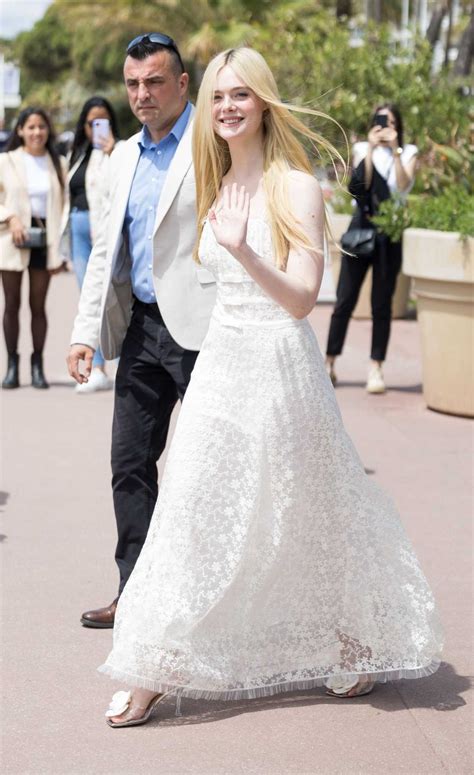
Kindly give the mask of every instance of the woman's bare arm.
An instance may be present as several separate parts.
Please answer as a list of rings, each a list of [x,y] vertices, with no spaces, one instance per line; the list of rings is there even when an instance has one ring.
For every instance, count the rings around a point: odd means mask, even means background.
[[[324,267],[324,206],[322,193],[319,185],[313,177],[303,172],[293,171],[288,175],[289,196],[293,212],[312,247],[307,249],[292,246],[289,252],[286,273],[261,259],[236,230],[234,234],[224,228],[217,233],[213,226],[217,239],[244,267],[249,274],[269,296],[294,317],[300,319],[306,317],[314,307],[321,283]],[[211,227],[216,217],[211,215],[210,219]],[[246,215],[248,219],[248,204]]]

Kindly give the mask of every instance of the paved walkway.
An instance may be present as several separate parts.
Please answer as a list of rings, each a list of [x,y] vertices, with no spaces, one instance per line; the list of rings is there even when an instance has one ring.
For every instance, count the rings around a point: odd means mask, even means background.
[[[347,426],[371,475],[393,494],[437,598],[446,630],[445,662],[435,677],[383,686],[372,695],[354,702],[332,700],[319,690],[251,702],[211,703],[183,700],[183,717],[175,717],[173,701],[163,704],[156,721],[141,729],[110,730],[102,716],[115,685],[94,671],[109,651],[112,632],[86,629],[78,625],[81,610],[111,602],[117,578],[113,560],[115,533],[109,482],[109,445],[112,393],[77,396],[66,374],[64,359],[77,300],[74,277],[65,275],[54,278],[49,301],[51,323],[45,365],[53,387],[45,393],[28,388],[27,360],[30,352],[27,311],[22,317],[22,376],[25,387],[2,395],[4,478],[0,528],[4,568],[3,599],[3,774],[8,775],[133,775],[159,773],[166,775],[275,775],[319,773],[323,775],[387,774],[434,775],[441,773],[465,774],[472,771],[468,702],[470,641],[470,534],[472,425],[466,420],[426,411],[422,398],[418,328],[415,321],[395,322],[386,376],[390,391],[384,396],[367,396],[363,390],[369,334],[368,322],[352,322],[345,357],[340,361],[337,395]],[[312,320],[323,346],[328,326],[329,307],[318,306]]]

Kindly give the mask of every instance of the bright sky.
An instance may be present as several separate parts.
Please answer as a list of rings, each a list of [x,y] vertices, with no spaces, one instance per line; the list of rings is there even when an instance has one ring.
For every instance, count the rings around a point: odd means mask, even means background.
[[[0,36],[6,38],[14,38],[19,32],[28,30],[32,28],[35,22],[42,18],[48,6],[52,4],[52,0],[0,0]]]

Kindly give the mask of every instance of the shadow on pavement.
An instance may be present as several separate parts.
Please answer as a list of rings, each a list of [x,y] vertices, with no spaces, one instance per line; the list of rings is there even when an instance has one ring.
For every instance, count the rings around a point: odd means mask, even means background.
[[[443,662],[438,670],[433,676],[417,681],[408,681],[400,682],[399,693],[407,708],[427,708],[439,711],[452,711],[467,704],[461,695],[472,687],[472,677],[459,675],[451,664]]]
[[[64,380],[60,379],[52,380],[48,379],[49,384],[50,388],[74,388],[76,384],[73,380],[67,379],[65,378]],[[42,393],[46,391],[35,390],[32,386],[23,380],[20,384],[19,388],[14,391],[8,391],[11,393],[16,394],[20,391],[25,390],[29,390],[36,393]]]
[[[471,685],[469,677],[458,675],[450,664],[442,663],[437,673],[424,679],[399,681],[386,684],[377,684],[373,694],[353,700],[331,698],[326,695],[323,688],[305,692],[282,694],[278,696],[246,701],[225,702],[182,699],[182,716],[172,716],[172,697],[167,705],[169,714],[163,718],[163,711],[152,720],[150,726],[175,726],[208,723],[230,718],[242,714],[290,707],[297,707],[330,703],[341,703],[368,704],[380,711],[393,712],[419,708],[427,708],[439,711],[452,711],[467,704],[461,694],[469,689]]]
[[[50,387],[73,388],[76,386],[76,382],[70,378],[65,378],[63,379],[57,379],[49,382],[50,386]]]
[[[391,392],[397,392],[415,394],[422,394],[422,384],[396,386],[386,385],[386,393],[380,395],[385,396]],[[335,388],[336,392],[340,389],[357,387],[365,389],[366,385],[366,381],[360,381],[340,380],[339,377]]]

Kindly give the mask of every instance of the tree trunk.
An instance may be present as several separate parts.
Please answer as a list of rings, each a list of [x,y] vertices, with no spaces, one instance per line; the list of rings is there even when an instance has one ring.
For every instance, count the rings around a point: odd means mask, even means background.
[[[428,41],[433,48],[438,41],[440,36],[442,22],[448,10],[446,1],[437,4],[439,5],[434,10],[426,33],[426,37]]]
[[[372,17],[375,22],[379,24],[382,23],[382,0],[372,0]]]
[[[353,12],[352,7],[352,0],[337,0],[336,5],[336,18],[347,17],[351,17]]]
[[[447,4],[448,6],[448,27],[446,35],[445,52],[444,63],[444,67],[447,68],[449,64],[449,54],[451,46],[452,25],[453,19],[453,0],[448,0]]]
[[[461,37],[457,59],[454,68],[454,74],[461,76],[468,76],[471,70],[474,53],[474,5],[471,10],[470,20]]]

